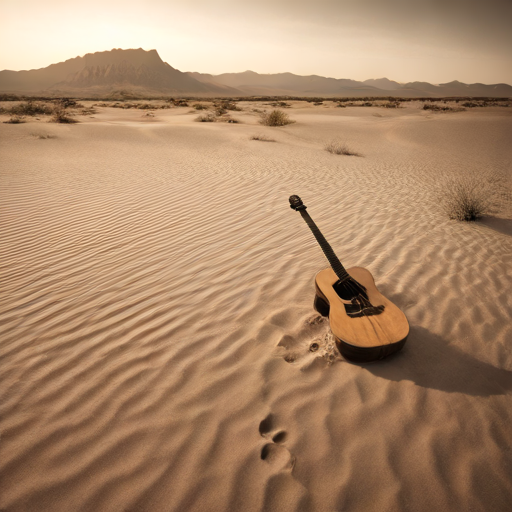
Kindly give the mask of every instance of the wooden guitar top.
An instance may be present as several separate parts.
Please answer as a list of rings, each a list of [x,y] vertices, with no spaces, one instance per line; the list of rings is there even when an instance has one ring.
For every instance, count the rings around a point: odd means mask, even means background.
[[[373,306],[385,305],[384,310],[380,313],[375,315],[354,317],[348,316],[344,306],[351,303],[347,301],[342,301],[332,286],[338,281],[338,277],[331,268],[320,271],[315,278],[316,285],[327,300],[330,306],[329,317],[331,329],[335,337],[348,344],[358,347],[376,347],[396,343],[406,338],[409,332],[409,325],[404,313],[395,305],[377,290],[372,274],[367,270],[361,267],[354,267],[347,269],[348,274],[366,288],[369,300]]]

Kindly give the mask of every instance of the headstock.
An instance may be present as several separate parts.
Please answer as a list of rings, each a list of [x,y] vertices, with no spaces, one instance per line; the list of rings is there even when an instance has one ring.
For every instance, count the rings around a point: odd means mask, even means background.
[[[301,199],[298,195],[293,195],[289,197],[290,207],[295,210],[298,211],[302,210],[306,210],[307,207],[304,205]]]

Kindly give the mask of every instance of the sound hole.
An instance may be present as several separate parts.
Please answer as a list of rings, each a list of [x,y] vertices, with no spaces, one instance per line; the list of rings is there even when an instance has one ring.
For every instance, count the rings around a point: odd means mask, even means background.
[[[377,315],[383,312],[385,307],[383,305],[377,306],[373,306],[369,300],[365,287],[360,284],[352,278],[344,281],[337,281],[332,287],[340,298],[345,301],[350,301],[350,304],[344,303],[345,310],[348,316],[352,318],[367,316]]]
[[[333,286],[334,290],[341,299],[350,301],[355,298],[361,295],[368,301],[368,296],[366,292],[365,288],[355,281],[351,280],[342,282],[338,280]]]

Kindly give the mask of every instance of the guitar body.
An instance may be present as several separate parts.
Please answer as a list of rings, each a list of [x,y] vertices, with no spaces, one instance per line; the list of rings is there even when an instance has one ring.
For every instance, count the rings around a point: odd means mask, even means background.
[[[348,314],[346,305],[350,305],[350,301],[341,299],[333,287],[339,278],[331,268],[320,271],[315,278],[316,291],[315,308],[321,315],[329,317],[331,330],[335,337],[338,348],[343,357],[354,362],[369,362],[381,359],[401,349],[405,344],[409,331],[409,325],[404,313],[395,305],[380,293],[376,287],[372,274],[366,269],[359,267],[347,268],[348,274],[356,281],[365,287],[369,301],[374,306],[385,306],[379,314],[364,314],[364,310],[357,316],[351,316],[349,307]]]

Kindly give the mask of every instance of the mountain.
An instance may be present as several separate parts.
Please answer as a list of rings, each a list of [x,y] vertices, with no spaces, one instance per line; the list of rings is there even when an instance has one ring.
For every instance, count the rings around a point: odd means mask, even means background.
[[[216,75],[188,72],[189,75],[206,84],[224,85],[239,90],[245,95],[268,95],[356,97],[384,97],[388,96],[414,98],[433,97],[468,96],[495,97],[512,97],[512,86],[505,84],[486,85],[482,84],[466,84],[456,81],[444,84],[436,85],[425,82],[413,82],[402,84],[385,78],[377,79],[370,79],[363,82],[355,80],[328,78],[315,75],[307,76],[301,76],[290,73],[264,74],[259,74],[252,71],[247,71],[239,73],[228,73]]]
[[[44,90],[57,82],[60,82],[66,79],[69,74],[79,72],[83,67],[83,57],[77,57],[57,64],[53,64],[45,68],[27,71],[12,71],[8,70],[0,71],[0,91],[16,92],[39,91]]]
[[[40,69],[27,71],[0,71],[0,91],[9,92],[34,92],[77,95],[104,95],[120,90],[141,95],[168,94],[228,94],[239,93],[224,86],[216,86],[203,83],[163,62],[156,50],[130,49],[114,49],[110,51],[93,53]]]
[[[217,75],[204,75],[197,73],[188,73],[195,78],[207,84],[219,84],[238,89],[245,95],[298,95],[302,96],[325,95],[343,95],[346,91],[350,91],[351,95],[371,95],[375,93],[375,88],[354,80],[329,78],[316,75],[301,76],[290,73],[266,74],[261,74],[251,71],[246,71],[241,73],[228,73]]]
[[[378,79],[373,79],[365,80],[364,83],[370,86],[385,90],[393,90],[400,89],[401,85],[398,82],[392,81],[386,78],[382,78]]]
[[[302,76],[289,73],[261,74],[251,71],[214,75],[195,72],[181,72],[162,60],[155,49],[147,51],[140,49],[118,49],[88,54],[40,69],[25,71],[0,70],[0,92],[48,95],[91,96],[105,96],[122,93],[145,97],[160,95],[230,96],[256,96],[363,97],[405,97],[409,98],[463,96],[500,97],[512,97],[512,86],[505,84],[465,84],[457,81],[436,85],[425,82],[411,82],[403,84],[384,78],[361,81],[323,77],[318,75]]]

